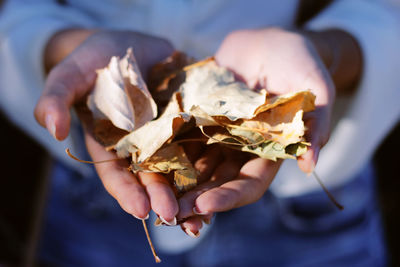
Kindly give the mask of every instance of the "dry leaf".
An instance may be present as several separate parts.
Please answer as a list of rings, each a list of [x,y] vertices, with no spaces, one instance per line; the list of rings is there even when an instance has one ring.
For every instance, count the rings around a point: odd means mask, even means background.
[[[170,100],[172,96],[179,88],[181,84],[185,81],[186,77],[186,72],[182,70],[186,66],[193,63],[194,59],[179,51],[175,51],[170,57],[152,67],[149,73],[148,78],[148,87],[154,99],[159,107],[165,106]]]
[[[296,143],[304,140],[305,127],[303,120],[303,112],[314,110],[315,95],[308,91],[302,91],[300,92],[288,94],[275,97],[271,100],[267,100],[268,104],[264,104],[256,110],[256,115],[253,119],[244,121],[240,126],[244,127],[257,129],[258,131],[265,138],[277,142],[286,147],[287,145]]]
[[[294,159],[306,152],[309,145],[304,139],[305,128],[303,120],[303,113],[314,109],[315,96],[310,91],[305,91],[273,97],[268,97],[266,90],[253,91],[246,84],[236,81],[233,73],[225,68],[217,66],[212,58],[186,66],[192,60],[182,53],[175,53],[165,61],[153,67],[150,74],[150,87],[160,109],[168,103],[162,115],[156,119],[157,107],[148,91],[132,54],[132,50],[128,50],[127,56],[120,60],[114,56],[106,68],[99,70],[95,88],[88,100],[88,105],[96,119],[94,130],[96,136],[104,140],[103,143],[113,143],[127,131],[131,133],[121,138],[113,147],[120,158],[131,158],[131,168],[133,172],[142,171],[168,174],[167,179],[173,175],[178,196],[197,186],[198,173],[189,160],[179,142],[185,141],[185,131],[197,126],[208,139],[207,144],[217,143],[234,149],[255,154],[266,159],[273,160],[290,158]],[[179,132],[179,141],[173,141]],[[210,129],[210,134],[205,133]]]
[[[190,115],[182,112],[179,102],[179,94],[175,93],[171,101],[166,108],[163,114],[157,119],[147,123],[143,126],[127,135],[118,142],[115,147],[118,156],[122,158],[128,157],[132,154],[133,158],[138,162],[142,162],[151,156],[167,142],[175,136],[183,124],[189,121],[191,117]]]
[[[305,112],[311,111],[315,109],[315,96],[312,92],[308,91],[300,91],[298,92],[290,93],[283,95],[276,96],[271,98],[267,98],[266,102],[255,110],[254,115],[257,115],[273,108],[281,106],[285,106],[284,110],[281,110],[282,113],[281,116],[285,115],[287,111],[293,110],[297,110],[301,109]],[[290,107],[286,106],[290,104]]]
[[[297,157],[306,153],[308,148],[311,144],[306,142],[299,142],[299,143],[288,145],[290,146],[285,147],[285,150],[287,154],[293,155]]]
[[[253,117],[257,108],[265,103],[266,99],[266,91],[256,92],[249,89],[245,83],[235,81],[234,74],[225,68],[217,66],[214,60],[209,62],[198,67],[190,68],[187,72],[185,82],[181,85],[180,90],[182,94],[184,111],[190,113],[193,107],[197,107],[210,116],[224,116],[228,118],[232,121],[242,118],[249,119]]]
[[[196,125],[199,126],[215,126],[219,125],[217,121],[212,117],[209,115],[198,106],[192,106],[189,112],[195,119]]]
[[[240,139],[237,137],[233,136],[228,133],[217,132],[212,135],[209,138],[207,142],[208,145],[216,143],[219,143],[229,145],[237,145],[241,146],[242,145],[246,145],[246,143],[244,143],[242,139]]]
[[[124,130],[118,128],[114,126],[110,120],[106,119],[99,119],[94,121],[93,132],[94,135],[97,141],[101,143],[103,146],[107,147],[115,145],[121,138],[128,134],[128,132]]]
[[[98,75],[94,89],[88,98],[88,107],[92,112],[95,119],[109,119],[117,127],[129,132],[140,127],[157,116],[157,107],[148,90],[142,78],[138,67],[132,53],[132,49],[128,49],[127,53],[124,58],[112,57],[109,65],[105,68],[97,71]]]
[[[306,91],[268,98],[265,89],[259,92],[253,91],[243,83],[235,81],[234,74],[225,68],[217,66],[213,58],[187,67],[183,67],[189,60],[184,54],[176,53],[164,62],[153,67],[153,89],[157,92],[163,92],[167,95],[173,94],[164,112],[158,119],[150,121],[138,129],[133,123],[153,119],[154,113],[147,112],[141,113],[135,110],[130,99],[139,93],[146,97],[140,104],[145,104],[138,108],[153,112],[155,107],[140,76],[132,56],[130,53],[121,61],[113,58],[108,68],[99,72],[98,85],[99,90],[94,92],[89,103],[96,103],[96,99],[108,96],[105,88],[107,79],[114,79],[110,87],[117,92],[111,92],[119,97],[112,100],[120,99],[122,107],[110,102],[99,102],[101,114],[106,115],[114,124],[130,121],[131,133],[122,138],[114,147],[119,157],[126,158],[132,156],[132,169],[136,171],[140,170],[164,173],[174,172],[176,186],[182,190],[186,190],[192,186],[197,174],[182,151],[170,144],[181,128],[193,127],[188,123],[193,116],[196,121],[196,126],[201,128],[203,132],[209,139],[207,144],[218,143],[247,152],[253,153],[272,160],[279,158],[292,158],[306,152],[307,146],[304,139],[305,126],[302,117],[304,112],[314,109],[315,96],[310,92]],[[177,83],[170,83],[174,80],[183,68],[186,72],[185,80],[176,93]],[[210,137],[202,129],[206,126],[218,126]],[[125,116],[128,111],[133,111],[133,117]],[[106,113],[107,108],[114,111]],[[112,116],[118,117],[117,123]],[[155,70],[159,70],[158,77]]]
[[[290,158],[295,159],[294,155],[287,154],[284,147],[278,143],[272,141],[268,141],[256,146],[243,146],[241,150],[245,152],[249,152],[257,155],[262,158],[271,160],[275,161],[279,158],[284,159]]]
[[[255,119],[249,120],[245,120],[239,125],[235,125],[227,126],[232,135],[241,136],[249,140],[249,143],[255,143],[264,140],[270,140],[279,143],[285,147],[290,144],[294,144],[303,140],[305,129],[304,123],[302,119],[303,114],[303,110],[298,110],[294,115],[292,121],[279,123],[275,125],[276,121],[274,115],[276,114],[272,108],[271,112],[266,112],[258,115]]]
[[[153,155],[145,160],[144,162],[136,164],[132,162],[132,169],[135,171],[147,171],[163,173],[169,173],[174,170],[174,183],[179,193],[185,192],[193,188],[197,185],[197,178],[198,174],[189,160],[186,155],[182,147],[175,143],[171,143],[160,149]]]

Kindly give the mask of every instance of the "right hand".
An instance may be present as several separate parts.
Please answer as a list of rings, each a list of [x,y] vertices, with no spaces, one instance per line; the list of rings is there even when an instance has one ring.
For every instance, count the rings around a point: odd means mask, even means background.
[[[133,47],[134,54],[144,77],[151,66],[167,57],[173,52],[173,48],[168,41],[158,38],[138,33],[127,31],[102,31],[92,32],[84,30],[68,30],[57,34],[50,41],[44,56],[50,58],[53,66],[49,74],[44,89],[35,109],[35,116],[40,125],[47,128],[50,133],[58,140],[63,140],[68,136],[71,118],[70,109],[76,104],[85,103],[86,97],[92,88],[96,79],[96,74],[95,70],[106,66],[112,56],[123,56],[128,47]],[[152,210],[167,221],[173,222],[179,210],[177,201],[170,186],[162,175],[151,173],[141,173],[137,177],[127,170],[128,162],[122,160],[96,164],[96,170],[106,189],[119,203],[122,208],[127,212],[138,218],[146,218],[151,208]],[[85,129],[85,138],[88,151],[94,161],[116,158],[115,153],[106,151],[93,137],[88,129]],[[72,36],[85,36],[84,40],[75,44],[75,48],[71,49],[67,44],[73,40]],[[65,53],[66,48],[70,50],[65,58],[59,54]],[[46,63],[50,61],[45,58]]]

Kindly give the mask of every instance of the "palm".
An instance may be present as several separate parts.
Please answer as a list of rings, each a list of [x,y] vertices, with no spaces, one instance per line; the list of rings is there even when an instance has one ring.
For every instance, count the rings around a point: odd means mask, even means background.
[[[170,55],[173,51],[172,47],[165,40],[132,32],[104,31],[93,34],[80,45],[64,60],[54,67],[50,73],[46,82],[45,89],[35,109],[35,115],[39,123],[49,129],[58,141],[66,138],[69,132],[71,118],[69,109],[81,103],[85,103],[86,96],[91,90],[96,78],[96,69],[105,67],[112,56],[123,55],[128,47],[132,46],[139,66],[144,73],[151,66]],[[128,171],[124,162],[115,161],[96,165],[96,169],[105,187],[111,195],[117,199],[123,209],[134,216],[144,218],[151,208],[158,214],[168,221],[172,221],[178,210],[178,205],[173,192],[163,177],[155,174],[141,174],[137,177]],[[90,130],[91,117],[87,113],[77,110],[85,128],[85,139],[88,150],[94,161],[106,160],[117,157],[112,153],[105,150],[93,137]]]
[[[334,98],[334,87],[327,71],[315,50],[307,40],[299,35],[274,29],[270,30],[246,31],[236,32],[228,36],[222,44],[216,54],[216,59],[219,64],[228,68],[251,87],[255,89],[266,88],[269,93],[277,95],[309,89],[316,95],[316,103],[317,109],[305,118],[308,129],[307,136],[312,145],[306,154],[298,158],[299,167],[306,172],[311,172],[316,164],[319,150],[328,139],[329,131],[330,116]],[[209,214],[220,211],[225,211],[251,203],[260,198],[268,188],[279,168],[281,161],[275,162],[258,158],[238,161],[237,158],[227,158],[217,166],[212,166],[214,172],[211,176],[211,181],[204,183],[181,198],[180,203],[181,210],[179,215],[183,218],[194,214],[189,208],[194,205],[199,212]]]

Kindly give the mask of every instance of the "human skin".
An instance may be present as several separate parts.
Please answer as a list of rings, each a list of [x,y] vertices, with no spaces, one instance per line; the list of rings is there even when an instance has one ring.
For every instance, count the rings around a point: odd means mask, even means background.
[[[96,69],[102,68],[107,65],[111,57],[116,55],[121,56],[125,54],[128,47],[133,47],[137,62],[144,76],[150,67],[170,55],[174,50],[167,40],[129,31],[97,31],[81,29],[71,29],[56,33],[46,47],[44,59],[45,65],[49,72],[43,93],[37,104],[35,111],[35,117],[40,124],[48,129],[51,134],[58,140],[62,140],[66,138],[69,132],[71,118],[70,113],[71,108],[85,101],[87,95],[93,87],[96,77]],[[149,173],[141,173],[136,177],[127,170],[127,163],[123,161],[114,161],[95,165],[98,174],[108,192],[117,200],[122,208],[127,212],[138,218],[146,218],[151,208],[167,221],[172,223],[178,211],[177,201],[171,188],[161,175]],[[89,130],[85,128],[85,138],[88,151],[94,161],[116,158],[115,154],[107,151],[94,139]],[[78,114],[82,118],[86,118],[85,114]]]
[[[307,138],[312,144],[307,153],[298,158],[299,167],[306,173],[312,172],[318,158],[319,151],[329,138],[331,114],[336,94],[348,93],[358,81],[362,67],[361,53],[356,42],[348,33],[338,30],[319,32],[292,32],[277,28],[233,32],[225,38],[215,56],[217,63],[230,69],[252,88],[262,87],[275,94],[281,94],[301,90],[310,89],[316,96],[317,109],[305,118],[308,129]],[[145,218],[151,208],[167,221],[173,222],[175,217],[188,219],[181,226],[190,236],[196,236],[204,221],[209,221],[213,213],[228,210],[249,204],[258,200],[268,188],[280,166],[281,161],[275,162],[258,158],[249,158],[241,153],[229,153],[213,146],[201,154],[195,162],[195,167],[200,170],[204,182],[177,200],[161,175],[141,173],[136,177],[126,170],[124,163],[114,162],[96,165],[97,171],[105,187],[112,196],[116,198],[123,209],[138,218]],[[168,56],[174,49],[164,40],[132,32],[109,32],[78,29],[70,29],[56,34],[49,42],[45,52],[45,66],[50,71],[43,94],[36,107],[35,115],[39,123],[48,129],[56,139],[63,140],[68,135],[70,118],[69,109],[76,104],[82,102],[91,89],[96,77],[95,70],[105,66],[112,55],[122,55],[128,46],[133,46],[138,63],[144,75],[150,66]],[[94,161],[116,157],[113,153],[105,151],[86,130],[85,136],[88,150]]]
[[[360,77],[362,69],[362,57],[360,49],[356,41],[348,33],[338,30],[329,30],[322,32],[292,32],[277,28],[270,28],[259,30],[245,30],[234,32],[227,36],[221,45],[215,56],[217,63],[233,71],[237,77],[245,82],[252,88],[266,88],[268,92],[277,95],[309,89],[316,95],[316,110],[305,115],[305,123],[307,127],[306,139],[310,142],[311,146],[306,153],[297,159],[299,167],[304,173],[311,173],[317,163],[319,152],[328,140],[330,131],[330,120],[336,94],[351,94]],[[221,155],[213,152],[214,159],[209,158],[202,163],[198,163],[196,168],[209,169],[211,179],[181,197],[179,201],[180,211],[177,218],[184,218],[199,214],[205,215],[209,217],[216,212],[226,211],[252,203],[258,200],[268,188],[280,167],[281,161],[274,162],[260,158],[239,161],[231,156],[221,160]],[[194,217],[184,225],[195,233],[199,231],[193,221],[200,219]]]

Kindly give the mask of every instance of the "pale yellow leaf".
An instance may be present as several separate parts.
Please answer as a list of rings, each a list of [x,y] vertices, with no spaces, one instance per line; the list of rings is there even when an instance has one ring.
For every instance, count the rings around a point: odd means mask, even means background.
[[[247,120],[246,119],[238,121],[238,123],[231,123],[221,122],[228,127],[229,131],[234,135],[240,136],[248,140],[249,143],[259,142],[263,140],[269,140],[277,142],[285,147],[290,144],[293,144],[304,140],[305,126],[304,127],[303,116],[304,110],[309,111],[313,110],[315,108],[314,103],[315,97],[310,91],[300,91],[302,92],[293,93],[276,97],[270,99],[256,110],[254,118]]]
[[[197,107],[210,116],[224,116],[228,118],[232,121],[242,118],[251,119],[254,115],[254,113],[258,107],[265,103],[266,97],[266,91],[257,92],[250,90],[246,84],[236,81],[233,73],[225,68],[217,66],[214,60],[197,67],[192,68],[186,72],[186,81],[181,85],[180,90],[182,94],[183,102],[183,107],[185,112],[191,112],[193,107]]]
[[[181,109],[178,100],[178,94],[174,94],[173,98],[162,115],[158,119],[148,122],[143,126],[127,135],[118,142],[115,147],[118,156],[122,158],[129,157],[133,150],[138,155],[134,155],[133,159],[137,157],[137,162],[142,162],[151,156],[168,141],[172,139],[184,123],[190,120],[191,116],[180,111]]]
[[[232,134],[246,137],[251,143],[258,142],[263,138],[266,140],[271,140],[279,143],[284,146],[302,141],[304,136],[305,128],[303,120],[302,121],[303,111],[299,109],[293,116],[291,121],[275,124],[273,123],[277,123],[275,114],[274,109],[270,109],[271,112],[262,113],[254,119],[245,121],[238,127],[233,127],[230,131]]]

